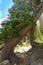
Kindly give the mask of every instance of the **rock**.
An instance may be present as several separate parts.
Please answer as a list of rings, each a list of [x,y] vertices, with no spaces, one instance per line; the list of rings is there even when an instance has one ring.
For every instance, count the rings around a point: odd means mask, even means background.
[[[0,65],[2,65],[1,62]]]
[[[1,50],[0,52],[0,64],[1,62]]]
[[[10,65],[9,60],[6,60],[2,62],[2,65]]]
[[[30,59],[30,65],[43,65],[43,47],[42,46],[38,46],[40,47],[35,47],[37,48],[33,49]]]

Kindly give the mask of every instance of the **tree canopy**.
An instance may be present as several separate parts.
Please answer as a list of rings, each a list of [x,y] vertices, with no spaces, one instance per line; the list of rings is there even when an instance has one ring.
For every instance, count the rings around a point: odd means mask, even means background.
[[[28,25],[32,25],[34,21],[35,20],[33,20],[36,15],[36,10],[37,6],[36,8],[35,4],[39,5],[41,2],[41,0],[36,0],[35,2],[35,0],[12,0],[13,2],[13,3],[12,7],[8,9],[9,14],[7,20],[4,20],[2,23],[2,27],[3,27],[2,31],[1,35],[2,34],[1,38],[2,36],[2,40],[6,41],[12,37],[16,37],[20,36],[19,32],[22,28],[23,29]],[[34,1],[34,5],[33,2],[33,1]]]

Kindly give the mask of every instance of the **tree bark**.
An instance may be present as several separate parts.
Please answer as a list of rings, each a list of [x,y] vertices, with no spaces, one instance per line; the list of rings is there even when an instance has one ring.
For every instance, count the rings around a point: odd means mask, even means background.
[[[2,61],[10,58],[12,54],[15,47],[18,43],[26,34],[31,28],[34,28],[34,26],[37,20],[40,16],[43,11],[43,7],[41,7],[37,13],[36,18],[35,16],[34,22],[32,26],[28,26],[24,29],[20,31],[19,32],[22,37],[20,38],[13,38],[11,39],[7,42],[6,43],[3,49],[2,50]],[[34,34],[33,31],[32,34]],[[32,36],[32,35],[31,34],[31,36]],[[32,38],[31,39],[32,41]]]
[[[34,47],[35,37],[34,36],[36,23],[35,23],[40,16],[43,11],[43,6],[39,8],[37,12],[36,17],[34,19],[34,24],[32,26],[30,34],[30,42],[32,46],[33,47]]]
[[[8,59],[9,59],[13,52],[15,47],[18,43],[26,34],[29,29],[30,31],[31,26],[27,26],[26,28],[20,31],[19,32],[21,36],[22,37],[17,38],[13,38],[11,39],[7,42],[2,50],[2,61]]]
[[[37,25],[33,24],[35,25],[31,28],[30,33],[30,43],[33,48],[34,46],[34,44],[33,44],[35,40],[34,34],[35,32],[35,26]]]

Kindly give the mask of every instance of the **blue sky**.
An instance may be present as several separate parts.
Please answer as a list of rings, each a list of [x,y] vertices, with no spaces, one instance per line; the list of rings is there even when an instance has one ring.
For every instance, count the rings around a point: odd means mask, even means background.
[[[8,13],[8,8],[9,8],[13,5],[12,0],[0,0],[0,19],[2,19],[6,17],[7,17]]]
[[[7,18],[8,12],[8,8],[10,8],[13,4],[12,0],[0,0],[0,27],[2,27],[1,24],[2,21]]]
[[[43,17],[43,12],[41,16]]]
[[[0,0],[0,19],[3,19],[7,17],[8,13],[8,8],[10,8],[13,4],[12,0]],[[43,14],[42,15],[43,17]]]

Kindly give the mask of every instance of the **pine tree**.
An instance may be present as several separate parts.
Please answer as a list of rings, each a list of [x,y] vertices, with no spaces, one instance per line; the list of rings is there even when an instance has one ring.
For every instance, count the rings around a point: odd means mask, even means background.
[[[2,51],[2,60],[8,59],[11,60],[11,57],[13,53],[13,50],[14,50],[15,46],[18,44],[19,41],[25,36],[26,33],[31,29],[33,31],[31,32],[31,36],[30,36],[31,42],[34,42],[32,41],[34,38],[33,38],[34,30],[33,30],[35,26],[35,22],[34,21],[36,21],[40,15],[41,14],[42,10],[41,10],[42,9],[42,7],[39,10],[38,12],[36,12],[35,7],[33,5],[32,2],[29,1],[29,0],[13,0],[13,2],[14,3],[13,6],[11,7],[11,9],[9,9],[9,16],[8,16],[8,19],[7,22],[5,23],[5,25],[4,25],[4,29],[6,32],[7,33],[7,38],[10,39],[6,44],[4,47]],[[31,26],[33,27],[31,28]],[[35,13],[37,13],[35,14]],[[8,22],[8,21],[10,21]],[[7,24],[9,24],[7,25]],[[16,36],[16,35],[18,35]],[[19,37],[19,36],[21,36]],[[41,12],[40,11],[41,11]],[[35,17],[36,17],[36,18]],[[6,30],[5,29],[6,29]],[[5,35],[4,35],[5,36]],[[32,37],[31,36],[32,36]],[[11,38],[11,39],[10,39]],[[32,45],[33,45],[33,44]]]

